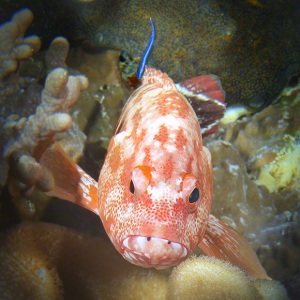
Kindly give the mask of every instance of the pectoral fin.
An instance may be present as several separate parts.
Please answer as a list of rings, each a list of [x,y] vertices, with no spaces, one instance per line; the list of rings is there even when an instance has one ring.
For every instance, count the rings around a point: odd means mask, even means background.
[[[208,256],[213,256],[222,260],[227,261],[245,271],[248,275],[250,277],[254,279],[258,278],[263,279],[272,279],[267,274],[265,270],[262,266],[255,252],[251,248],[247,240],[239,234],[239,233],[229,226],[212,215],[210,215],[206,233],[204,237],[198,245]]]
[[[54,178],[55,186],[51,191],[46,194],[57,197],[74,203],[98,214],[97,189],[97,182],[80,168],[74,161],[70,159],[58,143],[54,143],[51,147],[47,149],[40,159],[40,163],[50,170]]]

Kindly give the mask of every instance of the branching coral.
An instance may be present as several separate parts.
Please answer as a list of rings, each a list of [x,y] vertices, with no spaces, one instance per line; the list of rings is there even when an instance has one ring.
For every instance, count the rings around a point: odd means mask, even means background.
[[[72,121],[71,117],[68,113],[68,108],[76,101],[81,90],[87,87],[87,80],[82,76],[78,78],[71,76],[69,77],[67,71],[61,68],[56,68],[48,76],[41,97],[41,103],[37,108],[36,113],[27,119],[23,118],[12,125],[10,121],[5,127],[17,131],[18,135],[9,141],[4,152],[5,156],[12,158],[16,172],[21,181],[29,186],[39,181],[39,187],[43,190],[48,192],[51,188],[51,180],[48,179],[50,175],[47,170],[43,170],[36,161],[51,142],[55,133],[65,131],[72,126]]]
[[[31,23],[33,19],[33,15],[30,10],[25,9],[15,14],[10,22],[3,24],[0,28],[0,103],[3,103],[7,96],[11,95],[19,90],[19,72],[18,74],[19,61],[30,58],[33,53],[38,51],[41,44],[39,38],[36,36],[32,36],[24,38],[25,31]]]
[[[0,51],[4,54],[0,56],[0,86],[2,107],[1,112],[1,121],[3,128],[0,135],[2,151],[1,162],[3,169],[1,176],[1,186],[3,187],[7,180],[8,173],[12,174],[9,184],[11,193],[15,198],[21,193],[31,191],[36,184],[42,191],[48,191],[52,188],[53,182],[51,173],[37,162],[41,155],[54,139],[63,139],[59,133],[68,131],[69,136],[78,138],[81,134],[73,134],[78,128],[72,124],[72,119],[68,108],[78,99],[81,91],[87,88],[88,84],[87,77],[80,75],[72,76],[68,74],[65,62],[69,47],[68,42],[63,38],[57,38],[52,42],[45,58],[48,75],[45,80],[44,89],[39,83],[42,78],[24,77],[20,76],[20,60],[28,59],[40,46],[40,40],[35,36],[22,38],[33,17],[31,12],[25,9],[15,14],[11,21],[0,26]],[[19,107],[29,107],[33,107],[28,110],[19,109]]]
[[[34,36],[23,38],[25,32],[34,17],[29,10],[24,10],[14,15],[11,21],[4,24],[0,27],[0,103],[2,106],[0,112],[0,125],[3,126],[4,121],[7,109],[8,108],[4,106],[5,100],[15,93],[18,93],[20,88],[19,73],[18,71],[19,61],[31,57],[32,53],[38,51],[40,47],[40,41],[38,37]],[[0,188],[5,184],[7,178],[8,166],[7,161],[1,157],[0,162],[1,167]],[[5,139],[3,129],[0,131],[1,151],[3,151],[2,147],[5,143]]]

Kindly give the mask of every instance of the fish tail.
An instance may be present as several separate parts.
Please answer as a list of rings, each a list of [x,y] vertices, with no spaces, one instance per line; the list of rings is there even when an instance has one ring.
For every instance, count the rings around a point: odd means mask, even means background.
[[[41,165],[48,168],[51,172],[54,178],[55,184],[54,188],[46,194],[53,196],[69,201],[92,211],[98,215],[97,186],[97,182],[82,170],[74,161],[70,159],[59,144],[56,141],[52,146],[48,148],[42,156],[40,160]]]
[[[215,75],[204,75],[191,78],[184,81],[176,84],[176,88],[185,96],[193,108],[198,118],[201,128],[202,136],[206,136],[215,132],[218,128],[219,123],[224,114],[226,106],[225,103],[225,92],[222,87],[220,79]]]
[[[224,261],[228,261],[246,272],[249,277],[253,279],[272,279],[267,275],[266,271],[261,264],[255,252],[251,248],[247,240],[240,235],[239,233],[229,226],[212,215],[210,215],[206,233],[204,237],[198,245],[208,256],[213,256]]]

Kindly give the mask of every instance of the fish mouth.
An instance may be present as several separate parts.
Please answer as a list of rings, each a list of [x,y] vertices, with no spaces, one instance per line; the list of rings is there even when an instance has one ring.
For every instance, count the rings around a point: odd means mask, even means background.
[[[122,243],[123,253],[123,257],[131,263],[147,268],[153,267],[157,269],[162,269],[170,267],[176,265],[187,258],[188,252],[185,246],[177,242],[170,241],[166,239],[155,237],[143,236],[133,235],[135,236],[130,236],[124,239]]]

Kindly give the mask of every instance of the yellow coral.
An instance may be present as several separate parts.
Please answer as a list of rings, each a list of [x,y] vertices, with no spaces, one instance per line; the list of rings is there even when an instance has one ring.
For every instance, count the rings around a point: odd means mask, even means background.
[[[252,284],[252,283],[241,270],[225,262],[212,258],[204,256],[200,258],[192,258],[184,262],[175,269],[170,277],[168,289],[168,299],[192,300],[195,299],[242,299],[260,299],[259,294]]]
[[[93,238],[58,225],[43,223],[24,223],[1,235],[0,240],[0,284],[1,296],[7,299],[63,299],[113,299],[132,300],[141,299],[145,300],[208,299],[282,299],[287,299],[285,290],[279,283],[267,280],[252,281],[239,269],[215,258],[210,258],[205,256],[189,259],[174,269],[169,277],[170,270],[160,271],[153,269],[145,269],[131,264],[126,261],[116,252],[111,243],[99,238]]]
[[[179,300],[208,299],[220,300],[229,299],[231,300],[236,299],[258,299],[281,300],[288,299],[285,289],[277,281],[261,280],[251,281],[241,270],[234,266],[212,257],[202,256],[200,257],[192,257],[181,264],[173,270],[168,282],[168,290],[167,299],[172,300],[181,299]]]
[[[270,192],[274,192],[282,188],[286,187],[291,186],[300,180],[300,146],[299,141],[300,137],[300,133],[294,137],[290,135],[285,135],[283,138],[286,144],[284,148],[278,153],[276,157],[271,163],[264,165],[261,169],[258,177],[255,182],[259,185],[265,185]]]

